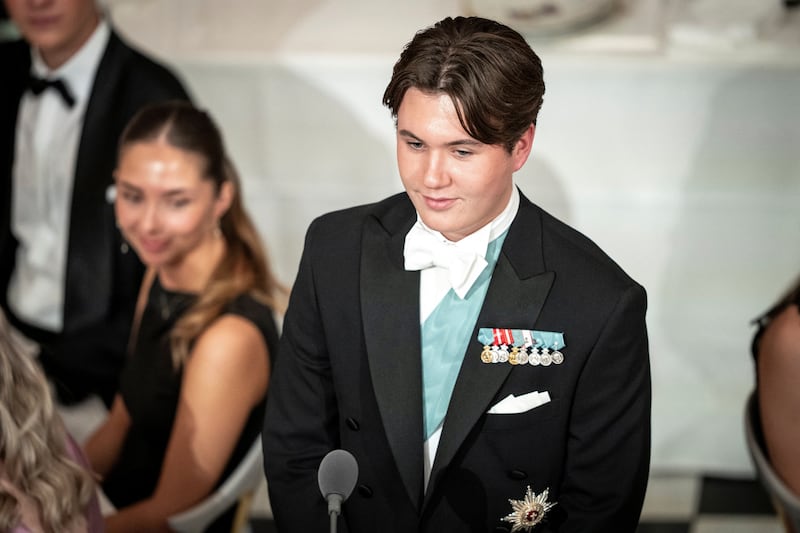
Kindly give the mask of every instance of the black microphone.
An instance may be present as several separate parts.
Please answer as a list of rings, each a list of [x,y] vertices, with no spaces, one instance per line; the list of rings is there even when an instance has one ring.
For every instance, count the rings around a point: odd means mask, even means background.
[[[321,493],[328,503],[328,510],[330,517],[330,533],[336,533],[337,519],[341,512],[341,505],[349,496],[355,486],[358,476],[358,464],[351,452],[341,449],[330,451],[323,459],[318,470],[318,482]]]

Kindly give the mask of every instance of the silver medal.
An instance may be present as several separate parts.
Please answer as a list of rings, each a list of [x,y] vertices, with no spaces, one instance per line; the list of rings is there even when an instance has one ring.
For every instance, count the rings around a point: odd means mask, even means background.
[[[508,355],[509,355],[507,350],[503,348],[501,348],[498,352],[498,362],[503,363],[507,362],[508,360]]]

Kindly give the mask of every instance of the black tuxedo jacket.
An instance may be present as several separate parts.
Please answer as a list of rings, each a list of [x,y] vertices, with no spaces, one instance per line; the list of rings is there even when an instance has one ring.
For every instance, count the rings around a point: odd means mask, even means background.
[[[62,394],[79,396],[96,391],[109,400],[116,389],[117,377],[122,365],[134,306],[143,268],[133,252],[123,253],[121,236],[116,228],[113,207],[106,197],[116,163],[118,138],[130,118],[145,104],[166,99],[189,99],[188,94],[174,74],[129,46],[112,30],[108,44],[100,62],[88,101],[78,149],[72,193],[65,292],[63,333],[55,336],[42,335],[11,316],[12,322],[42,343],[42,361]],[[14,265],[17,243],[10,230],[12,174],[17,116],[30,67],[30,49],[24,41],[0,44],[0,54],[4,63],[4,80],[0,87],[0,303],[7,312],[7,287]]]
[[[427,490],[423,490],[423,439],[419,310],[419,272],[404,271],[403,246],[406,234],[417,218],[413,207],[405,193],[379,203],[332,213],[315,220],[309,228],[270,387],[264,433],[265,469],[275,520],[280,532],[327,532],[327,512],[315,480],[319,463],[328,450],[342,447],[355,455],[360,468],[357,488],[343,506],[343,529],[352,532],[478,532],[511,530],[512,524],[500,520],[513,511],[508,499],[523,500],[528,486],[537,494],[549,488],[549,501],[557,503],[533,532],[633,532],[637,524],[648,477],[650,438],[650,371],[645,321],[646,293],[592,242],[522,197],[519,211],[507,234],[453,392]],[[482,363],[477,333],[479,327],[502,327],[564,332],[566,346],[562,365],[539,366]],[[485,414],[490,407],[513,392],[516,396],[533,391],[548,391],[552,401],[522,414]]]

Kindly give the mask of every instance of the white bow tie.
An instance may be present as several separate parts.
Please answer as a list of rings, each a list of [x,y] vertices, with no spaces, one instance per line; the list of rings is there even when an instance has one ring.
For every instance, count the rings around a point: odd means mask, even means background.
[[[422,226],[419,221],[411,228],[406,237],[404,249],[405,265],[405,270],[421,270],[435,266],[447,269],[451,286],[462,300],[471,287],[488,263],[484,258],[488,242],[488,232],[485,238],[481,235],[474,238],[467,238],[456,243],[446,242],[443,238],[432,233]]]

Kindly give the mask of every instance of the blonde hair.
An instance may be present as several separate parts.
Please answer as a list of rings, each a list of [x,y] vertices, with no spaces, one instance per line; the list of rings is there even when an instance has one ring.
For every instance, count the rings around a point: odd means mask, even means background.
[[[49,532],[60,532],[81,519],[94,493],[95,485],[89,473],[67,456],[67,434],[55,409],[47,383],[32,355],[26,354],[18,342],[12,337],[5,317],[0,312],[0,452],[5,478],[19,491],[33,499],[38,509],[42,526]],[[20,520],[20,503],[14,495],[0,487],[0,531],[10,531]]]
[[[213,272],[206,286],[190,309],[176,322],[169,334],[173,363],[176,368],[182,366],[188,356],[193,342],[223,311],[238,295],[248,293],[277,312],[283,312],[288,291],[274,278],[262,239],[243,205],[240,181],[237,173],[226,153],[221,133],[207,113],[184,101],[168,101],[150,105],[140,110],[127,126],[120,139],[120,153],[130,144],[161,139],[171,146],[199,155],[205,162],[205,177],[213,182],[218,194],[225,182],[230,183],[233,189],[231,205],[219,222],[219,228],[227,246],[226,254]]]

